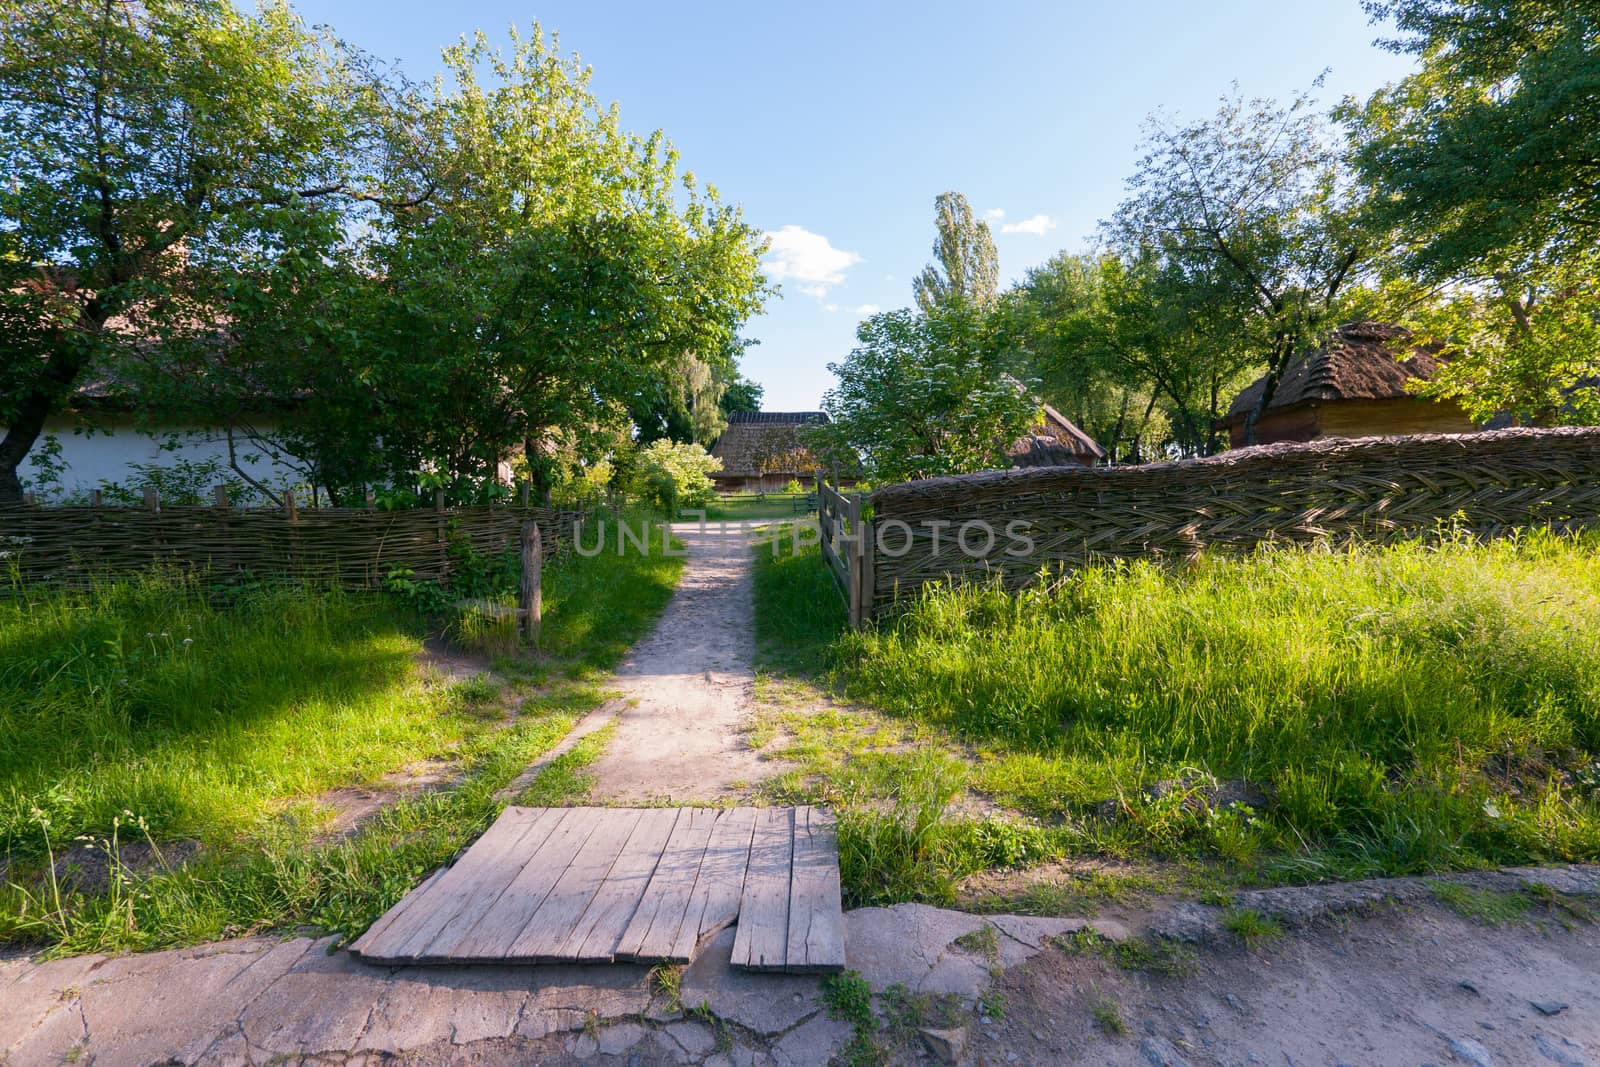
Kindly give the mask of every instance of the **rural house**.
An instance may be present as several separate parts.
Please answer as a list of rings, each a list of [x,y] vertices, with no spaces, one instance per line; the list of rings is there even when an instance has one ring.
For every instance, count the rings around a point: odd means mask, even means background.
[[[1429,433],[1469,433],[1479,429],[1456,402],[1434,400],[1411,393],[1407,383],[1428,380],[1439,365],[1432,351],[1417,345],[1404,360],[1396,358],[1394,343],[1410,336],[1402,326],[1363,321],[1338,327],[1320,348],[1291,357],[1277,390],[1256,424],[1256,443],[1303,442],[1328,437],[1355,437]],[[1222,423],[1229,433],[1231,448],[1245,445],[1245,421],[1260,399],[1265,383],[1264,376],[1239,392]]]
[[[1043,403],[1043,418],[1029,433],[1014,443],[1009,451],[1012,467],[1093,466],[1105,459],[1107,454],[1104,448],[1052,406]]]
[[[805,428],[827,424],[831,419],[822,411],[791,412],[762,412],[733,412],[728,425],[711,450],[711,454],[722,461],[722,469],[711,475],[718,492],[778,492],[794,479],[806,485],[823,466],[804,439]]]

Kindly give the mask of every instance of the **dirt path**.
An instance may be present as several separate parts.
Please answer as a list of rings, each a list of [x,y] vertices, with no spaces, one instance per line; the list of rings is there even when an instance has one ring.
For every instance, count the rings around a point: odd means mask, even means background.
[[[600,800],[715,800],[737,793],[775,769],[747,746],[743,730],[750,712],[754,675],[752,560],[748,537],[741,524],[676,524],[674,534],[685,544],[689,557],[676,593],[653,633],[635,646],[617,673],[617,684],[627,704],[615,717],[615,732],[603,755],[591,769],[596,781],[593,795]]]

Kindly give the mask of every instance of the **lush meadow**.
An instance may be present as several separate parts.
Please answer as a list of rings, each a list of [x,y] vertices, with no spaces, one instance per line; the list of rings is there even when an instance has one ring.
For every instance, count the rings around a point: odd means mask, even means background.
[[[653,621],[670,597],[683,560],[660,552],[616,554],[614,532],[606,531],[608,550],[589,559],[567,551],[547,562],[541,652],[498,656],[495,679],[452,680],[432,665],[423,645],[429,634],[460,628],[414,610],[420,596],[356,593],[309,585],[212,586],[198,576],[156,572],[107,580],[85,592],[22,587],[0,601],[0,877],[0,938],[77,950],[171,944],[302,921],[353,932],[491,821],[500,806],[493,796],[602,698],[602,675]],[[446,784],[396,800],[348,835],[329,834],[335,810],[330,790],[376,786],[420,763],[441,771]]]
[[[899,617],[859,633],[845,633],[835,613],[802,610],[805,603],[826,605],[826,577],[812,556],[762,561],[757,594],[784,611],[767,617],[763,646],[770,671],[822,672],[835,691],[884,716],[896,728],[887,751],[864,748],[853,760],[807,760],[811,772],[782,785],[844,804],[846,875],[858,900],[950,895],[959,877],[987,867],[1026,865],[1051,857],[1206,860],[1237,881],[1275,881],[1410,873],[1499,863],[1600,858],[1600,540],[1536,535],[1482,545],[1458,537],[1386,548],[1276,550],[1169,567],[1148,563],[1083,568],[1012,595],[993,587],[930,588]],[[984,817],[960,816],[963,797]]]

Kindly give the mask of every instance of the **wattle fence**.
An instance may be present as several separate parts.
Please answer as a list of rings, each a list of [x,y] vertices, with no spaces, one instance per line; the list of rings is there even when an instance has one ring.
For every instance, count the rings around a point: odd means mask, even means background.
[[[21,505],[0,507],[0,589],[8,566],[14,567],[23,582],[85,585],[97,575],[164,565],[207,570],[213,578],[303,578],[362,588],[379,586],[393,568],[410,568],[418,579],[446,580],[451,572],[451,543],[469,544],[477,555],[496,555],[517,547],[524,523],[536,523],[547,556],[569,543],[578,513],[533,507],[482,506],[384,511],[368,508],[296,508],[239,510],[223,506],[168,506],[126,507]]]
[[[832,545],[855,625],[888,611],[931,581],[992,579],[1016,588],[1033,580],[1041,570],[1117,558],[1183,559],[1209,551],[1246,552],[1266,543],[1385,542],[1428,534],[1445,523],[1485,538],[1533,527],[1569,531],[1600,526],[1600,428],[1517,429],[1471,434],[1345,439],[1255,447],[1206,458],[1140,466],[1039,468],[986,472],[890,485],[853,504],[855,515],[871,514]]]

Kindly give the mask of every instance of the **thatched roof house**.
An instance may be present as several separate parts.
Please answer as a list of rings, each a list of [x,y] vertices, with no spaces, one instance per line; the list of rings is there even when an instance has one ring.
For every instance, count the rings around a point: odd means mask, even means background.
[[[1256,443],[1301,442],[1322,438],[1431,433],[1468,433],[1479,429],[1455,401],[1422,398],[1409,390],[1408,382],[1430,379],[1440,366],[1432,350],[1415,345],[1405,359],[1396,359],[1395,346],[1411,336],[1402,326],[1360,321],[1336,328],[1322,347],[1292,357],[1271,400],[1256,424]],[[1235,398],[1222,424],[1228,429],[1232,448],[1245,445],[1245,421],[1258,403],[1265,385],[1265,376],[1249,385]]]
[[[1094,466],[1106,457],[1106,450],[1050,404],[1043,404],[1043,418],[1029,433],[1014,443],[1009,451],[1012,467]]]
[[[822,411],[786,412],[734,412],[730,417],[728,425],[711,450],[711,454],[722,461],[722,470],[712,474],[712,478],[719,492],[778,492],[793,479],[807,486],[822,465],[803,438],[807,428],[826,424],[832,420]]]

